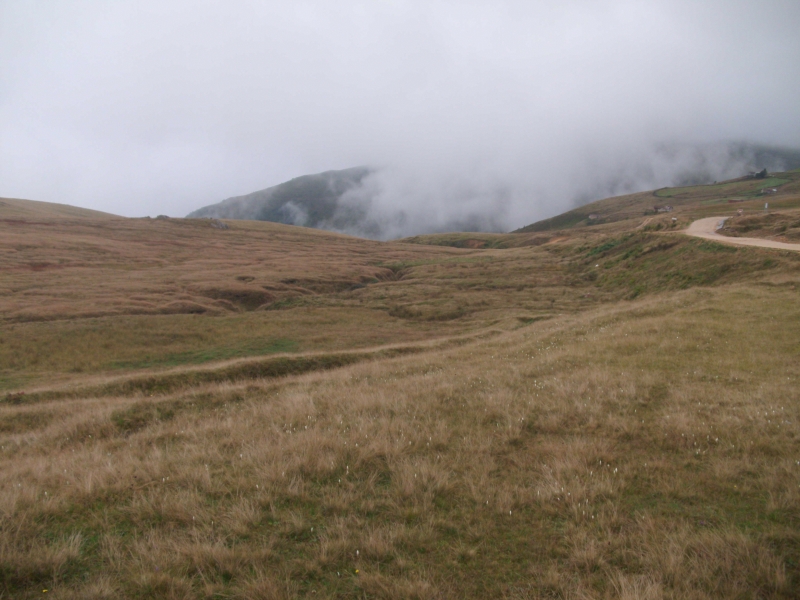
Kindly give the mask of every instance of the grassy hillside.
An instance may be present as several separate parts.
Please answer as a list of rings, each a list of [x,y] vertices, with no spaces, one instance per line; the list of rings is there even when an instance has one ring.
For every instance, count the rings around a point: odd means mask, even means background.
[[[274,223],[230,221],[224,230],[203,219],[59,218],[57,212],[0,219],[0,489],[0,597],[119,598],[699,598],[794,598],[800,589],[800,302],[800,253],[729,246],[681,235],[681,227],[695,216],[726,215],[761,198],[729,204],[730,193],[752,193],[746,182],[675,191],[673,214],[645,216],[635,198],[605,200],[606,223],[515,234],[449,234],[382,243]],[[798,196],[795,172],[769,201],[784,206],[774,218],[788,223]],[[780,225],[763,221],[751,232]]]
[[[9,198],[0,198],[0,218],[5,221],[19,219],[31,220],[40,219],[53,220],[76,219],[91,219],[98,220],[120,218],[107,213],[61,204]]]
[[[785,210],[780,212],[763,212],[750,215],[744,215],[726,220],[725,225],[720,232],[733,237],[752,237],[767,238],[790,243],[800,243],[800,210]]]
[[[519,229],[517,233],[532,233],[615,224],[619,227],[635,227],[638,222],[651,221],[666,222],[674,217],[683,222],[709,216],[733,216],[740,209],[749,214],[762,210],[766,201],[774,209],[800,208],[800,170],[770,175],[769,179],[743,178],[716,184],[674,188],[664,188],[651,192],[644,192],[600,200],[551,218],[540,221]],[[656,212],[656,207],[671,206],[673,210],[667,213]]]

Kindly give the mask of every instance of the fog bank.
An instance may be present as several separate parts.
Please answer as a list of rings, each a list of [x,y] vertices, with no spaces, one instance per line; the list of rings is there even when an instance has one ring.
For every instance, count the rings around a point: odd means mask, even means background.
[[[130,216],[165,213],[176,217],[221,199],[262,189],[304,174],[367,164],[379,168],[348,201],[369,200],[369,217],[382,238],[452,228],[511,230],[595,198],[689,181],[737,177],[755,161],[729,140],[800,148],[800,35],[800,4],[792,1],[692,1],[444,2],[367,3],[361,2],[157,2],[115,3],[81,0],[68,3],[1,3],[0,14],[0,195],[68,203]]]
[[[662,187],[709,183],[738,177],[766,168],[770,171],[800,168],[800,151],[733,142],[694,145],[672,143],[617,149],[604,155],[586,153],[572,164],[541,164],[533,161],[528,169],[502,175],[477,169],[465,172],[457,168],[450,173],[439,170],[405,169],[394,166],[377,169],[356,188],[343,196],[343,205],[367,206],[364,221],[353,227],[329,227],[345,233],[381,239],[450,231],[474,231],[495,232],[512,230],[598,199]]]

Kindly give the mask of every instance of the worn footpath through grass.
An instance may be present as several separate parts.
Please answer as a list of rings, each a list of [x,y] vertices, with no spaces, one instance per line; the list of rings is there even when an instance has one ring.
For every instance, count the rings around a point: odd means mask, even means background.
[[[646,297],[631,303],[538,322],[496,338],[435,353],[397,358],[287,379],[201,385],[158,395],[66,399],[1,408],[0,491],[2,581],[5,595],[30,598],[47,589],[61,597],[210,597],[277,598],[294,596],[407,598],[412,597],[792,597],[798,586],[800,503],[800,369],[797,360],[800,320],[794,291],[788,288],[737,285]]]
[[[686,219],[716,208],[709,188],[676,191],[676,217],[640,218],[653,193],[603,201],[609,222],[566,231],[507,234],[450,234],[386,244],[278,225],[238,222],[221,231],[206,221],[101,219],[61,208],[58,216],[7,202],[0,245],[8,258],[0,267],[0,597],[118,598],[365,598],[664,598],[797,597],[800,566],[800,400],[798,392],[800,254],[729,246],[678,234]],[[776,202],[795,203],[796,176],[776,193]]]

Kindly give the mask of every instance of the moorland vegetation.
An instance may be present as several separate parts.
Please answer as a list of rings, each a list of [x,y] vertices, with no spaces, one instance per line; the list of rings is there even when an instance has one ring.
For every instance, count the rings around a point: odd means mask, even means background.
[[[221,230],[206,219],[126,219],[55,205],[3,198],[0,209],[0,597],[173,598],[794,598],[800,585],[800,253],[732,245],[684,236],[681,230],[700,217],[728,216],[727,227],[740,235],[782,235],[788,240],[800,213],[800,171],[776,175],[766,215],[758,182],[744,180],[607,199],[512,234],[444,234],[383,243],[272,223],[231,221]],[[652,213],[667,197],[673,211]]]

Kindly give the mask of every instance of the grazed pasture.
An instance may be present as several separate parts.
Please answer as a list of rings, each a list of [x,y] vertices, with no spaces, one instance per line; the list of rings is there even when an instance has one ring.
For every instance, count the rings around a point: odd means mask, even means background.
[[[0,597],[119,598],[466,598],[793,598],[800,585],[800,257],[786,252],[728,247],[661,231],[630,228],[506,236],[444,236],[441,246],[372,242],[277,225],[234,223],[225,231],[203,221],[121,220],[82,215],[50,220],[19,215],[0,223],[2,249],[0,374]]]

